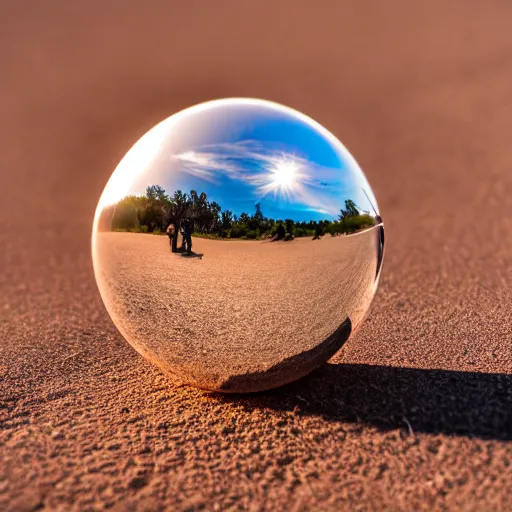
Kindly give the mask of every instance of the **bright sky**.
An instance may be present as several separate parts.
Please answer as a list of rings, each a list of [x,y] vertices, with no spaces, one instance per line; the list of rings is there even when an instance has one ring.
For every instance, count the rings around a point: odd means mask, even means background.
[[[159,124],[138,141],[117,167],[100,200],[101,205],[110,204],[129,194],[142,194],[149,185],[162,185],[171,196],[175,190],[205,192],[210,200],[218,201],[221,207],[239,215],[244,211],[250,214],[255,211],[255,204],[259,202],[264,215],[275,218],[291,218],[297,221],[331,219],[338,214],[346,199],[352,199],[360,208],[374,212],[363,190],[365,190],[378,212],[377,203],[362,171],[343,145],[329,132],[311,119],[293,110],[271,102],[246,99],[229,99],[205,103],[180,112]]]

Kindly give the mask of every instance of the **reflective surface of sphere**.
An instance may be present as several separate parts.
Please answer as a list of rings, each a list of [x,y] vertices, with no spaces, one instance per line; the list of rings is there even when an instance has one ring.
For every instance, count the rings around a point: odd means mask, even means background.
[[[344,344],[364,318],[376,289],[383,257],[384,231],[376,200],[361,169],[341,143],[318,123],[292,109],[271,102],[249,99],[230,99],[207,102],[185,110],[161,122],[141,138],[124,157],[106,185],[96,211],[93,232],[93,260],[96,279],[107,310],[126,340],[140,353],[178,381],[207,389],[229,392],[248,392],[272,388],[300,378],[328,360]]]

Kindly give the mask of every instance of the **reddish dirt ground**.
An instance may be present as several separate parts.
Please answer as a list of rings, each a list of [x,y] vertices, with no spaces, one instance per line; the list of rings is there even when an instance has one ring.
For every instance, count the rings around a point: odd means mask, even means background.
[[[0,6],[0,63],[0,188],[2,192],[0,223],[0,508],[4,510],[100,510],[106,507],[123,510],[509,510],[512,506],[512,171],[512,71],[511,4],[506,2],[432,2],[414,5],[401,0],[374,9],[359,2],[112,2],[71,3],[58,0],[49,3],[4,1]],[[94,280],[90,252],[90,231],[97,200],[114,167],[136,139],[164,117],[198,102],[228,96],[255,96],[282,102],[312,116],[344,141],[365,171],[377,197],[386,223],[386,255],[380,286],[365,324],[328,365],[301,381],[278,390],[250,396],[220,396],[174,385],[123,341],[105,311]]]

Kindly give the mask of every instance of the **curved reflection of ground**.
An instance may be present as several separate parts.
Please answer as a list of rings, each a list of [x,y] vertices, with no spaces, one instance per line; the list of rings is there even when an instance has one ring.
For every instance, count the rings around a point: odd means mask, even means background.
[[[204,253],[204,258],[185,258],[170,252],[167,238],[133,233],[101,232],[97,234],[96,251],[98,278],[110,313],[125,336],[140,352],[180,380],[209,389],[229,389],[233,391],[253,391],[273,387],[300,377],[332,356],[361,321],[375,290],[375,277],[379,262],[379,227],[352,236],[324,237],[320,240],[298,239],[291,242],[243,241],[219,241],[194,238],[194,252]],[[323,343],[337,331],[341,333],[336,342]],[[279,365],[287,371],[276,372]]]

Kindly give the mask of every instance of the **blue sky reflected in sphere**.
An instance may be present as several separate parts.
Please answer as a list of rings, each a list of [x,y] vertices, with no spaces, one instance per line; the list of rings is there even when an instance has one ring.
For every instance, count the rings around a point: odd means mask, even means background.
[[[277,219],[289,218],[298,221],[336,219],[347,198],[354,201],[360,211],[375,215],[378,211],[377,203],[364,174],[344,146],[331,134],[314,121],[292,109],[267,101],[243,99],[229,99],[209,102],[183,111],[159,124],[135,145],[116,170],[118,180],[123,182],[123,187],[107,187],[102,200],[104,204],[118,200],[124,195],[143,195],[148,185],[160,185],[171,195],[175,190],[205,192],[210,201],[214,201],[238,216],[243,212],[252,214],[258,202],[265,217]]]

